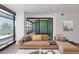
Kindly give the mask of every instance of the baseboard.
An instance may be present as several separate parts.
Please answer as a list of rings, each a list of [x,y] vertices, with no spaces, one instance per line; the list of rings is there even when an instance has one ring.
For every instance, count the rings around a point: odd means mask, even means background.
[[[67,41],[73,45],[77,46],[78,47],[79,47],[79,43],[76,43],[72,41]]]

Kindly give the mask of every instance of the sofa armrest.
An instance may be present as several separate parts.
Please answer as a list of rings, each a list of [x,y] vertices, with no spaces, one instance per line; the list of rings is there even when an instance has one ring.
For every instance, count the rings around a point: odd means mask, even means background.
[[[56,34],[58,35],[54,36],[54,41],[61,41],[61,37],[64,35],[60,34]]]
[[[22,45],[24,42],[22,38],[20,41],[19,39],[19,45]]]

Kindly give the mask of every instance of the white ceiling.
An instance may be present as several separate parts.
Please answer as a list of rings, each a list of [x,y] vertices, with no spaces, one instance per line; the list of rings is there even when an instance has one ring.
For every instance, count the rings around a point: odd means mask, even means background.
[[[5,6],[15,11],[15,12],[19,11],[23,11],[27,13],[49,13],[62,12],[79,12],[79,4],[2,4]]]

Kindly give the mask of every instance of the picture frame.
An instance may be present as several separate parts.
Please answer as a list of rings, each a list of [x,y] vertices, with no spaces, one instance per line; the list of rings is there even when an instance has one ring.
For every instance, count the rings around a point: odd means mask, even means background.
[[[66,20],[64,21],[63,22],[63,27],[64,31],[73,31],[73,21],[71,20]]]

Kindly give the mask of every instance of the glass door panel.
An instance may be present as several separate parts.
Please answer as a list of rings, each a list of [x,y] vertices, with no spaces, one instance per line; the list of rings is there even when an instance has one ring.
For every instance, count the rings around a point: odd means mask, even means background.
[[[40,33],[43,34],[47,34],[47,21],[45,20],[40,20]]]

